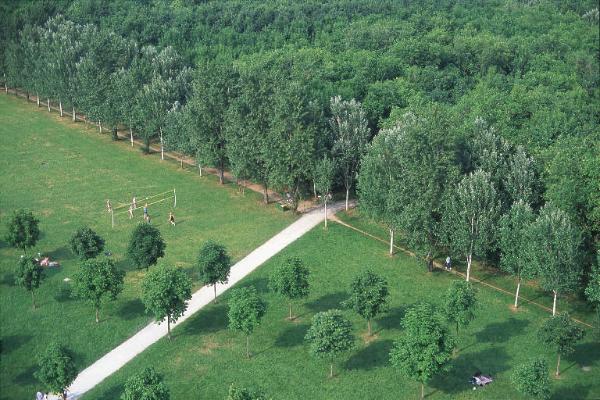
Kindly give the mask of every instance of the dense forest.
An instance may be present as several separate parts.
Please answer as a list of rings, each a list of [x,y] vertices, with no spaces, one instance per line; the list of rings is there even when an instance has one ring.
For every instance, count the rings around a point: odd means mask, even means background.
[[[128,127],[140,137],[195,157],[200,165],[230,170],[238,178],[255,180],[266,187],[291,193],[295,201],[311,195],[324,157],[336,165],[335,184],[340,191],[357,193],[367,213],[395,230],[417,232],[413,245],[425,247],[424,254],[462,242],[439,226],[461,223],[451,217],[457,191],[491,186],[496,211],[488,215],[493,227],[520,201],[536,212],[558,209],[575,225],[581,263],[588,274],[595,262],[600,233],[600,133],[598,5],[596,1],[521,0],[471,1],[350,0],[316,1],[84,0],[7,1],[0,5],[2,20],[0,65],[6,84],[79,113],[116,133],[117,127]],[[497,263],[501,236],[489,231],[474,255]],[[402,157],[389,156],[384,166],[378,163],[388,150],[404,152]],[[429,208],[424,211],[410,202],[415,197]],[[378,191],[388,184],[390,193],[382,199]],[[376,176],[394,176],[383,183]]]

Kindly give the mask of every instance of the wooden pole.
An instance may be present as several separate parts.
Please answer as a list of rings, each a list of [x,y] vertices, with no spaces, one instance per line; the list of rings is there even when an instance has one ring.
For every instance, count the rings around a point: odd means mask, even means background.
[[[173,190],[174,194],[174,208],[176,208],[177,202],[176,191],[175,189]]]

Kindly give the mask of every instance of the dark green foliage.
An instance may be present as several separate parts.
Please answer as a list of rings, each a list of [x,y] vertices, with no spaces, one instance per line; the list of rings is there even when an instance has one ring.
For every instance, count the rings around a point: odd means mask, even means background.
[[[187,308],[187,302],[191,297],[191,292],[192,284],[191,280],[184,271],[178,268],[163,265],[149,272],[142,283],[142,302],[144,303],[147,313],[152,313],[156,321],[161,322],[167,319],[168,335],[170,340],[170,326],[171,322],[176,322],[179,317],[182,316]]]
[[[228,316],[229,322],[229,329],[241,332],[246,335],[246,356],[250,359],[249,344],[249,337],[260,322],[266,311],[266,304],[258,295],[254,287],[244,287],[232,291],[230,296]]]
[[[350,308],[368,321],[368,335],[371,336],[371,320],[388,309],[388,299],[389,293],[387,279],[377,275],[370,270],[366,270],[354,278],[351,284],[350,291],[350,298],[343,303],[345,307]]]
[[[548,366],[545,360],[541,359],[534,359],[526,363],[517,366],[513,372],[511,378],[512,382],[517,389],[526,396],[530,396],[536,399],[545,400],[550,398],[550,381],[548,371]]]
[[[228,394],[225,400],[267,400],[267,397],[261,392],[256,390],[252,390],[247,388],[235,386],[234,383],[230,385]]]
[[[88,302],[95,308],[96,314],[96,322],[99,323],[99,309],[102,303],[109,301],[114,301],[119,293],[123,290],[125,272],[117,269],[112,259],[106,258],[83,261],[79,269],[74,278],[74,294],[78,297]]]
[[[424,398],[424,385],[435,375],[448,369],[455,343],[446,326],[442,323],[434,307],[427,303],[421,303],[408,310],[401,323],[404,329],[401,337],[395,342],[390,354],[390,361],[404,375],[421,383],[421,398]]]
[[[305,340],[309,342],[311,354],[319,358],[324,358],[330,360],[330,378],[333,377],[333,363],[335,358],[341,354],[355,347],[355,338],[352,332],[352,326],[349,320],[345,318],[340,310],[333,309],[328,311],[315,314],[312,319],[312,323],[308,331],[305,336]]]
[[[104,248],[105,241],[89,227],[81,227],[74,233],[69,242],[72,252],[82,260],[93,258],[100,254]]]
[[[170,400],[170,393],[168,388],[163,381],[163,376],[152,367],[145,367],[142,371],[127,379],[124,387],[124,391],[121,397],[121,400]]]
[[[34,292],[38,289],[45,277],[44,270],[37,261],[29,257],[22,256],[19,260],[15,273],[15,283],[18,285],[31,292],[32,298],[33,308],[36,308]]]
[[[462,281],[453,281],[442,300],[444,309],[445,315],[449,323],[456,325],[456,332],[458,336],[459,325],[466,326],[476,317],[474,311],[477,305],[476,295],[477,291],[470,282]]]
[[[20,248],[25,252],[27,248],[34,247],[40,237],[39,224],[39,220],[28,210],[19,209],[15,211],[8,221],[7,226],[7,233],[4,239],[13,247]]]
[[[309,278],[310,272],[301,259],[296,257],[291,257],[286,260],[277,267],[272,274],[269,281],[269,286],[272,291],[281,295],[289,300],[289,319],[292,320],[292,301],[307,297],[309,293]]]
[[[74,364],[72,356],[68,350],[62,346],[53,342],[48,346],[44,352],[38,355],[38,362],[39,368],[34,374],[37,379],[48,389],[53,392],[63,393],[71,384],[77,376],[77,370]],[[64,400],[67,400],[65,395]]]
[[[224,246],[209,239],[203,246],[200,251],[198,258],[199,277],[201,282],[206,285],[214,285],[215,297],[216,299],[216,283],[226,283],[228,279],[231,267],[231,260]]]
[[[539,331],[539,339],[546,345],[552,347],[558,352],[558,359],[556,371],[556,376],[559,376],[560,372],[560,359],[562,355],[566,355],[572,353],[574,350],[574,345],[583,338],[584,332],[575,322],[571,320],[568,313],[561,313],[546,320]]]
[[[600,249],[597,254],[597,261],[593,268],[593,269],[589,276],[589,280],[587,288],[585,290],[585,294],[589,302],[595,306],[596,310],[597,324],[596,328],[599,335],[600,335]]]
[[[133,262],[136,267],[148,269],[150,265],[155,265],[159,258],[163,257],[166,245],[158,229],[151,225],[146,223],[140,223],[135,227],[129,242],[127,250],[127,255]]]

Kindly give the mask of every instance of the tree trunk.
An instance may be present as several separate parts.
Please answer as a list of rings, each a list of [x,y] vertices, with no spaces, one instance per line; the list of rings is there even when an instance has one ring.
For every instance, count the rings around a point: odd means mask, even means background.
[[[347,186],[346,189],[346,193],[345,206],[345,210],[348,211],[349,207],[349,186]]]
[[[368,319],[368,336],[371,336],[372,334],[371,323],[371,319]]]
[[[8,93],[8,88],[6,78],[6,74],[4,74],[5,84],[5,91],[7,95]]]
[[[426,261],[428,270],[428,272],[432,272],[433,270],[433,261],[432,252],[433,251],[429,250],[426,257]]]
[[[145,154],[149,154],[150,152],[150,139],[149,137],[145,137],[144,140],[144,152]]]
[[[293,319],[292,314],[292,304],[293,303],[289,302],[289,320],[292,320]]]
[[[72,121],[75,122],[76,122],[76,111],[74,106],[72,109]]]
[[[63,389],[62,392],[61,397],[62,395],[63,400],[67,400],[67,394],[65,389]]]
[[[424,385],[425,384],[421,383],[421,399],[424,399]]]
[[[216,301],[217,296],[216,291],[216,283],[213,284],[214,294],[214,298]]]
[[[134,142],[132,129],[130,126],[129,130],[130,134],[130,140],[132,148],[134,146]]]
[[[167,315],[167,319],[168,333],[168,338],[169,340],[171,339],[170,322],[170,315]]]
[[[330,373],[329,377],[332,378],[333,378],[333,363],[330,363]]]
[[[219,165],[219,182],[222,186],[224,183],[224,162],[221,158]]]
[[[264,185],[264,193],[263,191],[264,197],[264,203],[267,204],[269,203],[268,194],[268,188],[266,182]]]
[[[325,217],[325,229],[327,229],[327,219],[328,221],[327,214],[327,202],[326,200],[324,205]]]
[[[35,300],[34,292],[32,289],[31,293],[32,297],[32,303],[34,311],[36,309],[36,305]]]
[[[555,316],[556,312],[557,298],[557,291],[555,290],[553,290],[554,297],[553,304],[553,314],[551,315]]]
[[[390,229],[390,243],[389,252],[390,256],[393,255],[393,251],[394,237],[394,230],[392,229]]]
[[[28,103],[30,99],[30,95],[28,91],[26,91],[26,99]]]
[[[198,164],[199,176],[202,177],[202,169],[201,164]]]
[[[163,137],[162,130],[159,126],[160,141],[161,149],[161,160],[164,160],[164,152]]]
[[[316,184],[316,183],[313,179],[313,189],[314,199],[317,199],[318,195],[317,197]]]
[[[467,257],[467,268],[466,281],[468,282],[470,279],[470,273],[472,258],[472,254],[469,254]]]
[[[516,292],[514,305],[515,309],[518,308],[518,302],[520,287],[521,283],[521,279],[519,278],[518,277],[518,282]]]
[[[60,117],[63,117],[63,113],[62,102],[59,98],[59,105]]]
[[[561,356],[559,352],[558,357],[556,373],[556,377],[559,377],[560,373],[560,360]]]
[[[47,106],[48,112],[51,112],[50,101],[49,97],[47,100]]]
[[[100,134],[102,134],[102,126],[101,121],[98,121],[99,129]]]
[[[117,141],[118,139],[118,133],[117,128],[116,126],[112,128],[112,139],[113,141]]]
[[[246,338],[246,355],[248,359],[250,358],[249,347],[249,335],[247,335]]]
[[[40,105],[40,102],[39,93],[36,93],[36,99],[37,97],[36,103],[37,101],[37,106],[39,109]]]
[[[96,319],[96,323],[99,323],[99,311],[98,307],[96,307],[95,314]]]

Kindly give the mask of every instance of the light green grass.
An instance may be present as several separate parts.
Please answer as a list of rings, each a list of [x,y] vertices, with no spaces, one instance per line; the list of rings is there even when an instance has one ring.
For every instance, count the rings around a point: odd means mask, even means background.
[[[174,264],[191,272],[200,246],[207,239],[211,238],[224,243],[236,261],[293,221],[294,216],[260,204],[261,196],[248,191],[242,197],[230,184],[222,188],[214,177],[200,177],[193,171],[181,171],[176,163],[161,162],[157,156],[145,156],[123,143],[114,144],[107,135],[100,135],[93,129],[84,129],[83,123],[73,124],[56,116],[14,97],[0,95],[0,310],[0,331],[2,342],[0,365],[0,399],[28,399],[42,388],[33,376],[36,366],[35,354],[46,347],[50,340],[60,340],[74,351],[78,368],[82,369],[130,336],[149,321],[139,300],[140,282],[146,273],[134,269],[124,254],[132,229],[142,218],[140,209],[132,222],[125,213],[117,217],[115,229],[111,229],[109,215],[104,210],[104,201],[109,198],[114,202],[128,202],[135,193],[141,207],[144,196],[176,188],[178,197],[175,212],[178,224],[172,228],[166,221],[171,205],[167,202],[149,208],[153,224],[159,228],[167,244],[164,262]],[[102,308],[100,324],[94,323],[94,311],[90,306],[69,297],[70,285],[63,282],[63,278],[72,277],[79,265],[68,248],[68,239],[77,227],[84,224],[97,231],[106,241],[106,249],[111,251],[119,267],[127,271],[125,289],[117,301]],[[37,294],[38,310],[32,310],[30,296],[24,289],[14,286],[13,270],[21,252],[8,247],[4,240],[6,219],[13,210],[21,207],[29,208],[39,217],[42,239],[30,253],[40,252],[61,262],[61,268],[49,271],[47,279]]]
[[[409,305],[424,300],[439,303],[441,296],[455,276],[441,271],[429,275],[421,263],[399,253],[392,258],[386,256],[387,246],[332,222],[327,232],[319,226],[293,244],[237,285],[255,285],[269,305],[262,324],[251,338],[252,359],[245,359],[244,337],[227,330],[227,293],[175,330],[173,339],[159,341],[88,394],[85,399],[118,399],[126,379],[145,366],[153,366],[163,373],[174,399],[224,399],[230,384],[261,388],[274,399],[405,399],[418,397],[419,385],[403,377],[389,365],[388,354],[394,340],[401,335],[400,320]],[[537,341],[537,331],[548,314],[535,307],[524,306],[517,312],[511,311],[511,297],[477,285],[479,289],[477,317],[470,326],[460,332],[459,351],[448,372],[435,378],[427,389],[429,399],[524,399],[510,384],[510,375],[515,365],[536,356],[544,357],[551,366],[555,366],[555,354]],[[386,277],[390,285],[391,305],[389,312],[374,321],[375,341],[365,344],[366,322],[349,311],[344,311],[353,323],[357,341],[357,348],[340,359],[336,366],[335,379],[328,379],[328,363],[312,358],[303,339],[312,317],[316,312],[338,307],[345,298],[352,277],[367,267]],[[575,353],[563,359],[561,380],[551,379],[553,399],[591,399],[600,397],[600,348],[588,329],[585,340],[578,344]],[[302,257],[311,269],[311,296],[294,310],[300,317],[294,322],[287,321],[287,303],[267,291],[268,277],[275,265],[290,256]],[[496,381],[484,389],[473,391],[467,381],[476,370],[493,375]],[[592,368],[588,373],[583,370],[584,366]]]

